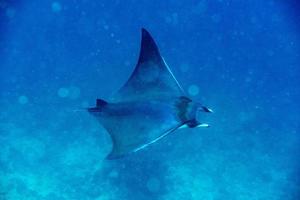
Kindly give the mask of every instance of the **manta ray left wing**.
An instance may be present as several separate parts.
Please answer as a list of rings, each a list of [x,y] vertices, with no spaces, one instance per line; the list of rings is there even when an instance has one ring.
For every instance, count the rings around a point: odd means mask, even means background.
[[[139,57],[138,62],[132,74],[129,79],[121,89],[112,97],[112,101],[116,102],[123,101],[153,99],[161,99],[185,95],[181,87],[178,82],[175,78],[170,69],[161,56],[159,52],[158,48],[150,34],[144,29],[142,29],[142,37],[140,53]]]

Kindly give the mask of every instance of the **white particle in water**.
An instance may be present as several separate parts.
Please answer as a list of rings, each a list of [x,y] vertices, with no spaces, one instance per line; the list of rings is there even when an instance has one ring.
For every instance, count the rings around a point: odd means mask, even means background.
[[[21,95],[18,99],[18,101],[20,104],[24,104],[28,103],[28,98],[27,97],[22,95],[22,97]]]

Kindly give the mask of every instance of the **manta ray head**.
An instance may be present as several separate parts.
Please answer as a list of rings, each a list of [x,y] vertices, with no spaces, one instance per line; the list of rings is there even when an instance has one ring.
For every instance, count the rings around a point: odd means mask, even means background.
[[[194,101],[187,97],[183,96],[181,96],[176,103],[177,111],[177,116],[179,117],[180,121],[187,125],[187,126],[191,128],[198,127],[209,127],[209,125],[205,123],[202,122],[204,113],[213,113],[213,111],[209,108],[205,106],[204,106],[199,102]]]
[[[196,113],[196,117],[195,118],[197,122],[198,122],[197,127],[209,127],[209,125],[205,123],[202,122],[203,118],[203,114],[206,113],[213,113],[213,110],[207,107],[202,105],[203,104],[197,103]]]

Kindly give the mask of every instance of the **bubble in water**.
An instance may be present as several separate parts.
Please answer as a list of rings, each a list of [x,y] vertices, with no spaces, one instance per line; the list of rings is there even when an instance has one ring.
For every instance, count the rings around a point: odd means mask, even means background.
[[[189,65],[186,63],[184,63],[180,65],[180,70],[183,72],[187,72],[189,69]]]
[[[106,31],[107,29],[108,31],[109,27],[108,25],[104,25],[103,27]]]
[[[154,178],[153,177],[151,178],[147,181],[146,186],[148,190],[149,191],[154,193],[159,191],[160,189],[161,184],[159,180],[160,179]]]
[[[221,21],[221,16],[217,14],[213,14],[215,15],[211,15],[213,16],[211,17],[213,22],[218,23]]]
[[[15,15],[15,11],[16,13],[15,9],[11,8],[7,8],[6,12],[6,16],[10,18],[13,18]]]
[[[89,103],[87,101],[83,101],[81,105],[84,109],[85,108],[89,107]]]
[[[66,88],[63,87],[59,89],[57,93],[59,97],[65,98],[66,97],[69,95],[69,90]]]
[[[198,95],[199,91],[199,89],[197,85],[190,85],[188,89],[188,93],[192,96],[194,96]]]
[[[69,97],[72,99],[77,99],[80,95],[80,89],[77,87],[73,86],[69,88]]]
[[[55,12],[60,12],[62,8],[61,4],[58,2],[53,2],[51,8],[52,6],[52,11]]]
[[[124,62],[125,66],[130,66],[130,61],[127,60]]]
[[[119,174],[118,171],[114,170],[113,170],[108,174],[110,178],[118,178]]]
[[[194,13],[198,14],[202,14],[206,12],[207,8],[207,1],[205,0],[201,1],[198,1],[198,3],[199,4],[195,5],[194,9]]]
[[[21,95],[18,99],[18,101],[20,104],[24,104],[28,103],[28,98],[27,97],[22,95],[22,97]]]

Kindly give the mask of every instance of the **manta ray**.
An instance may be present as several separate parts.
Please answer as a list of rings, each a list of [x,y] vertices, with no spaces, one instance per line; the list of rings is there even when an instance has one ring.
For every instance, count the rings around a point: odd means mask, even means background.
[[[134,152],[136,152],[156,142],[171,133],[180,128],[210,127],[209,125],[199,121],[200,112],[212,112],[212,110],[189,98],[185,93],[161,55],[155,42],[147,30],[142,27],[142,35],[140,51],[138,61],[134,70],[127,82],[107,101],[100,99],[96,99],[96,106],[87,109],[102,125],[107,131],[111,137],[113,145],[111,151],[106,159],[114,159],[123,157]]]

